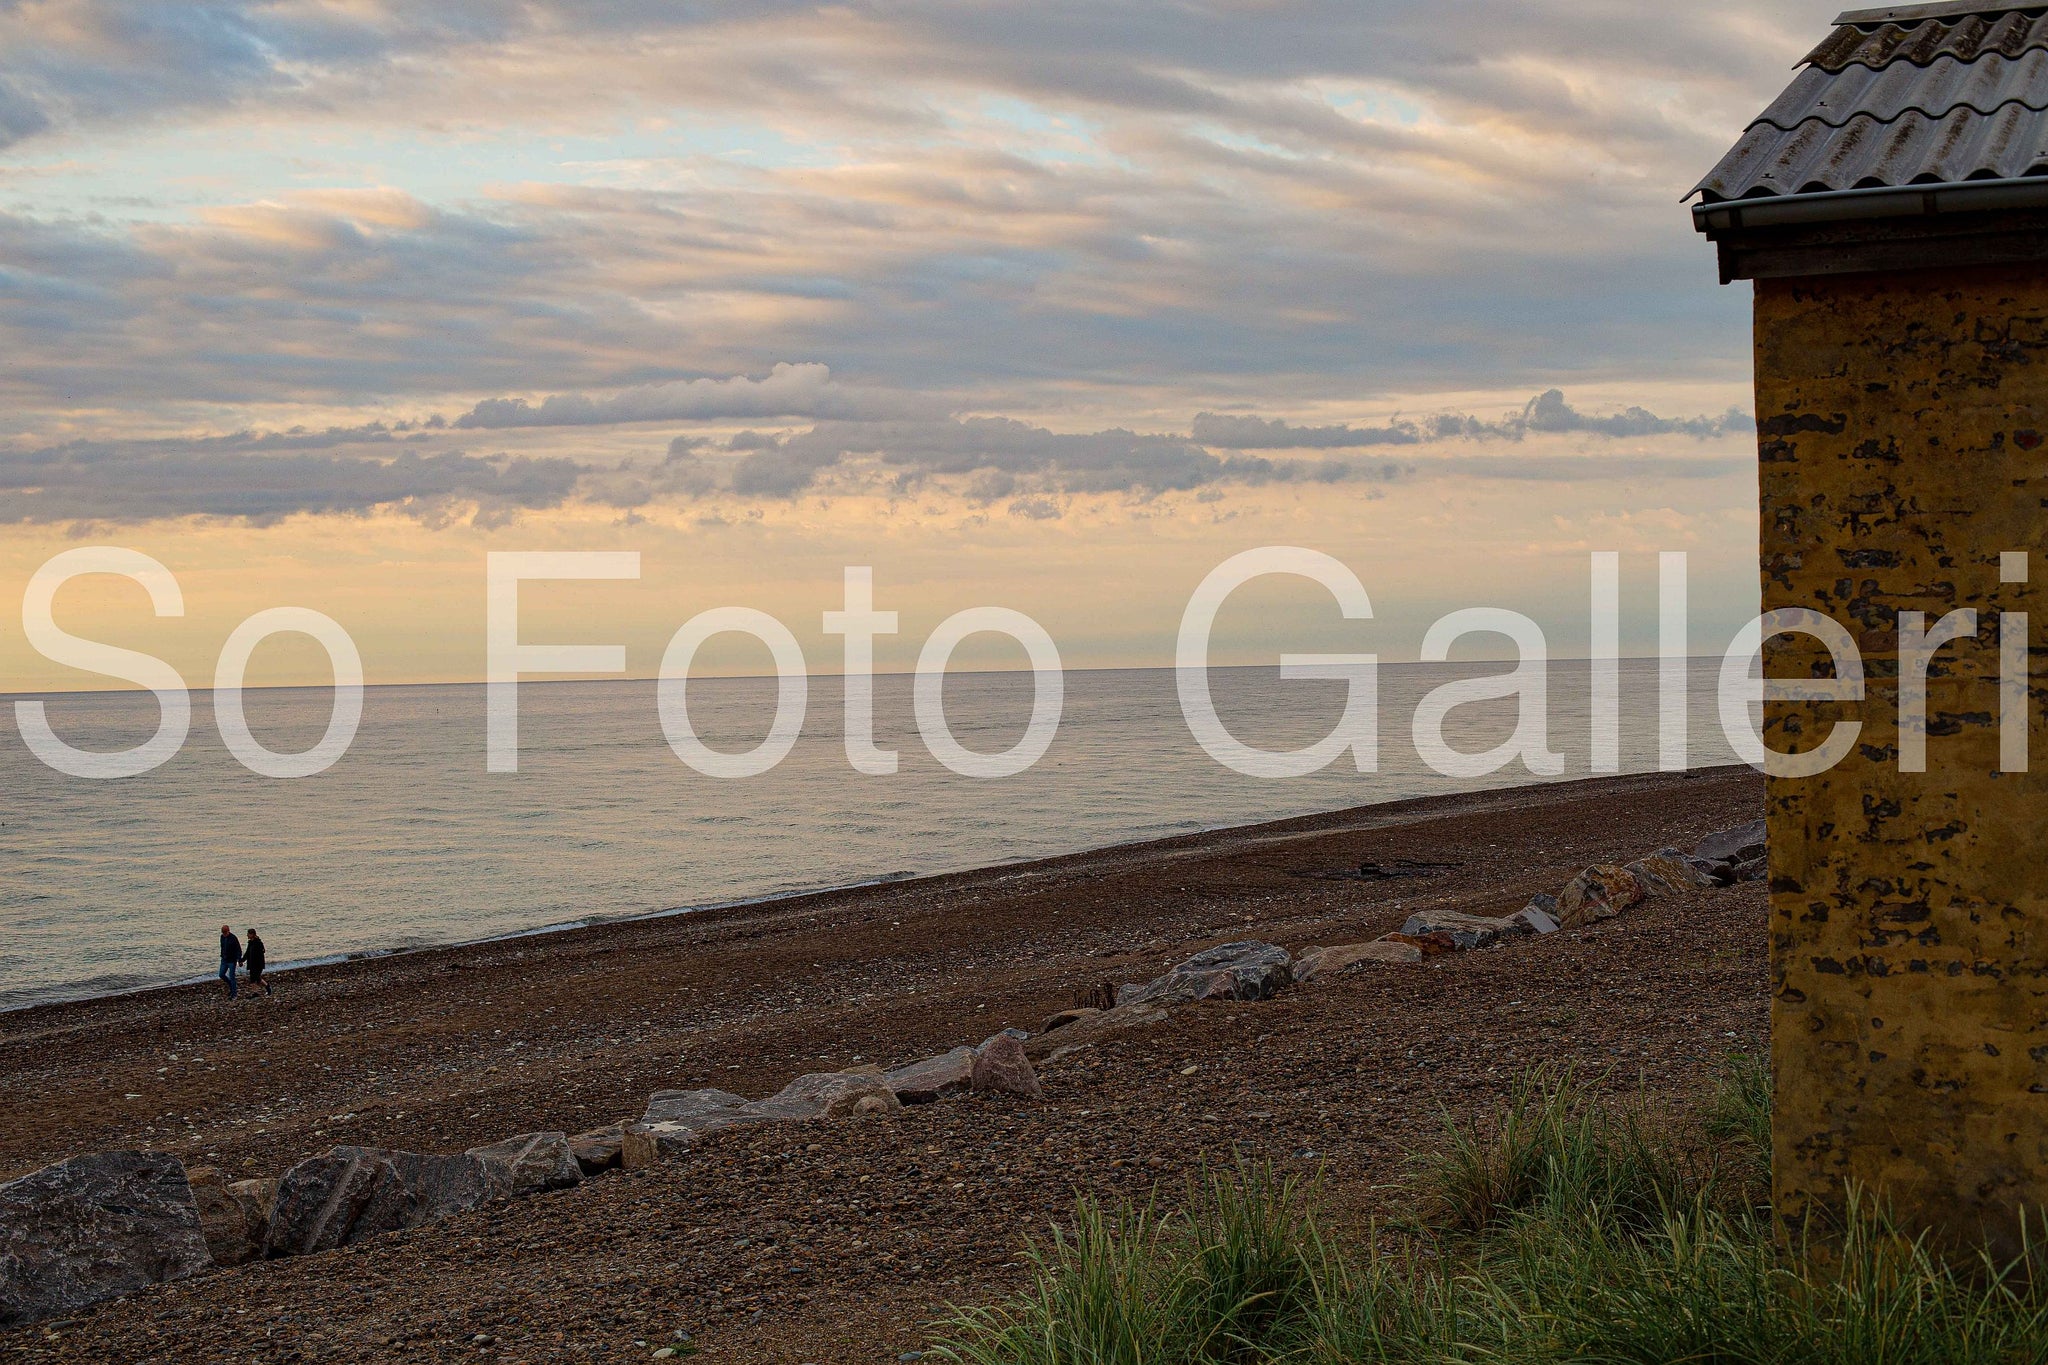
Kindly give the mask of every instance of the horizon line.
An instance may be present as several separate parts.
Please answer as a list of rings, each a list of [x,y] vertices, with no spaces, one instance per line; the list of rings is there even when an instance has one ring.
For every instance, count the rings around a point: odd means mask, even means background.
[[[98,696],[154,696],[149,688],[0,690],[0,700]],[[633,676],[606,675],[583,677],[532,676],[518,679],[519,686],[592,685],[628,685],[660,681],[659,674]],[[363,691],[417,688],[488,687],[487,679],[463,679],[365,683]],[[1179,672],[1177,664],[1061,667],[1060,673]],[[1376,666],[1385,668],[1440,667],[1450,664],[1482,664],[1511,662],[1503,658],[1433,661],[1376,659]],[[243,692],[332,691],[333,682],[320,683],[244,685]],[[692,682],[775,681],[779,675],[772,673],[692,675]],[[948,668],[947,675],[1032,675],[1031,668],[980,669],[971,667]],[[1209,672],[1261,670],[1278,672],[1278,661],[1264,664],[1211,664]],[[1660,663],[1664,657],[1657,654],[1618,655],[1614,663]],[[1546,661],[1548,665],[1569,664],[1589,666],[1596,661],[1586,656],[1553,656]],[[916,670],[877,670],[868,675],[875,679],[916,678]],[[847,678],[844,672],[806,671],[806,679],[830,680]],[[1684,656],[1685,663],[1720,662],[1724,656],[1716,654],[1691,654]],[[211,695],[218,689],[208,686],[186,686],[186,693]]]

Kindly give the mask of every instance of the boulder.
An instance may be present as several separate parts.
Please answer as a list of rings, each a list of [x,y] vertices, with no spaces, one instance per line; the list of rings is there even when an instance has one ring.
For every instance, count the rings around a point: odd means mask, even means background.
[[[544,1131],[519,1135],[499,1142],[469,1149],[466,1155],[481,1160],[499,1194],[522,1195],[543,1190],[568,1188],[581,1182],[582,1170],[565,1132]]]
[[[621,1166],[623,1142],[623,1124],[611,1124],[569,1137],[571,1151],[584,1175],[590,1177]]]
[[[879,1111],[860,1109],[860,1102],[868,1097],[879,1100],[882,1112],[897,1112],[902,1106],[884,1074],[876,1067],[870,1066],[838,1072],[803,1074],[775,1094],[755,1107],[766,1118],[793,1121],[840,1118],[858,1113]]]
[[[1686,855],[1674,848],[1666,848],[1627,865],[1627,870],[1636,876],[1653,895],[1681,894],[1692,890],[1715,886],[1716,878],[1695,865]]]
[[[971,1047],[961,1046],[941,1054],[885,1072],[885,1080],[901,1104],[921,1104],[933,1102],[945,1096],[964,1092],[970,1088],[975,1052]]]
[[[767,1122],[771,1118],[751,1101],[731,1092],[711,1088],[685,1091],[660,1091],[651,1096],[643,1120],[622,1126],[620,1164],[626,1170],[641,1170],[685,1153],[703,1135],[745,1125]]]
[[[1561,911],[1558,897],[1545,893],[1538,893],[1530,899],[1525,909],[1539,911],[1554,921]]]
[[[345,1146],[332,1149],[330,1155],[382,1163],[367,1201],[343,1235],[343,1244],[355,1244],[368,1238],[433,1221],[480,1206],[497,1195],[516,1192],[505,1185],[502,1173],[476,1154],[427,1154]]]
[[[1536,935],[1547,935],[1559,932],[1561,926],[1549,911],[1539,907],[1533,903],[1509,918],[1523,927],[1525,932]]]
[[[621,1165],[625,1171],[643,1170],[684,1155],[697,1141],[701,1130],[685,1124],[664,1121],[650,1122],[630,1122],[622,1126]]]
[[[1423,961],[1423,951],[1413,944],[1383,940],[1369,942],[1307,949],[1297,960],[1293,968],[1296,981],[1305,982],[1315,977],[1338,974],[1362,963],[1414,964]]]
[[[1608,865],[1596,865],[1586,869],[1571,881],[1560,894],[1558,920],[1563,928],[1577,928],[1587,923],[1611,918],[1643,902],[1649,894],[1645,884],[1626,868]]]
[[[156,1284],[183,1279],[212,1267],[205,1233],[182,1162],[169,1154],[118,1150],[75,1157],[0,1185],[0,1329],[67,1315],[93,1304]]]
[[[713,1131],[743,1123],[765,1121],[752,1102],[734,1093],[712,1088],[685,1091],[667,1090],[656,1092],[650,1097],[642,1123],[670,1123],[706,1131]]]
[[[1766,851],[1767,839],[1766,821],[1760,819],[1707,835],[1694,846],[1693,855],[1711,863],[1741,864],[1762,857]]]
[[[274,1200],[277,1180],[230,1182],[214,1167],[193,1167],[186,1172],[210,1256],[216,1265],[226,1267],[241,1265],[260,1256],[270,1203]]]
[[[1513,938],[1527,931],[1514,919],[1478,916],[1447,910],[1438,909],[1420,912],[1411,916],[1400,931],[1404,937],[1412,939],[1439,934],[1448,935],[1457,949],[1463,951],[1490,946],[1503,938]]]
[[[1252,1001],[1267,999],[1292,982],[1291,957],[1282,947],[1250,941],[1223,945],[1200,952],[1150,983],[1126,985],[1117,991],[1117,1006],[1148,1003],[1168,1004],[1213,999]]]
[[[1447,933],[1436,933],[1421,935],[1410,935],[1399,932],[1393,932],[1382,936],[1381,942],[1407,945],[1416,948],[1426,958],[1444,956],[1458,951],[1457,942]]]
[[[387,1210],[398,1175],[389,1162],[373,1149],[338,1147],[325,1154],[299,1161],[282,1176],[266,1227],[263,1254],[270,1257],[312,1254],[345,1245],[353,1228],[376,1195],[383,1197]]]
[[[499,1195],[516,1192],[501,1169],[477,1154],[425,1154],[343,1145],[293,1166],[282,1179],[271,1184],[261,1243],[263,1256],[303,1255],[359,1243],[376,1236],[434,1221],[477,1207]]]
[[[1042,1091],[1022,1041],[1006,1032],[992,1037],[974,1051],[970,1084],[974,1091],[1022,1095],[1033,1099],[1042,1098]]]
[[[232,1181],[226,1187],[228,1193],[238,1201],[252,1217],[254,1225],[254,1235],[260,1247],[263,1229],[267,1226],[281,1183],[277,1178],[268,1177]]]
[[[1067,1009],[1048,1017],[1041,1026],[1041,1033],[1050,1033],[1096,1016],[1104,1012],[1100,1007],[1083,1006]]]
[[[1127,1029],[1155,1024],[1169,1018],[1168,1009],[1156,1004],[1141,1003],[1109,1009],[1079,1020],[1055,1033],[1042,1033],[1023,1044],[1028,1057],[1037,1058],[1061,1056],[1090,1046],[1104,1038]]]

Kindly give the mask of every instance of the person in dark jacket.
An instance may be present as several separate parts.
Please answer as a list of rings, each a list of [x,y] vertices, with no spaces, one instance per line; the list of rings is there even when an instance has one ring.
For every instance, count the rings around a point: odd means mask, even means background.
[[[229,926],[224,924],[221,928],[219,977],[225,982],[228,999],[236,999],[238,967],[244,958],[241,945]]]
[[[274,993],[264,977],[266,958],[265,945],[255,928],[251,927],[247,932],[246,944],[243,950],[242,962],[252,988],[260,986],[267,997]]]

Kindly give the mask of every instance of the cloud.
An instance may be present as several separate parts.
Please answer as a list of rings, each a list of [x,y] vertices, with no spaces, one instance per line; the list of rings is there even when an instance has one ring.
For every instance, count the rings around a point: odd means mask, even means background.
[[[462,437],[442,419],[140,440],[84,440],[0,450],[0,523],[131,522],[199,515],[268,524],[297,513],[359,513],[393,508],[435,523],[463,519],[495,521],[576,501],[624,509],[716,497],[755,502],[919,490],[977,505],[1003,504],[1011,517],[1057,519],[1074,496],[1124,495],[1147,499],[1178,493],[1314,484],[1383,484],[1459,478],[1557,483],[1714,478],[1749,468],[1747,454],[1715,457],[1639,450],[1616,456],[1556,453],[1465,454],[1456,445],[1472,439],[1579,431],[1603,437],[1699,437],[1730,432],[1749,420],[1737,412],[1720,419],[1661,419],[1633,406],[1612,417],[1586,416],[1547,392],[1499,423],[1445,417],[1389,427],[1301,427],[1273,419],[1199,417],[1190,435],[1113,429],[1067,434],[1009,417],[822,422],[787,436],[747,429],[722,439],[686,434],[670,438],[657,458],[606,464],[569,453],[476,456],[453,445]],[[1340,453],[1389,431],[1408,433],[1399,458]],[[1216,442],[1218,434],[1273,450],[1323,448],[1317,457],[1273,458]],[[595,420],[634,424],[646,408],[629,403]],[[720,384],[690,394],[752,393]]]
[[[713,6],[524,0],[396,5],[334,0],[40,0],[0,7],[0,137],[86,169],[20,189],[0,227],[0,399],[54,435],[66,410],[186,404],[391,404],[490,394],[475,423],[589,422],[613,404],[684,413],[702,376],[763,376],[789,356],[822,363],[849,392],[943,395],[938,411],[1041,411],[1114,426],[1118,395],[1167,389],[1188,408],[1272,409],[1294,400],[1681,376],[1742,382],[1746,314],[1674,201],[1770,94],[1828,15],[1806,1],[1683,8],[1550,3],[1302,0],[1252,7],[912,1],[880,7],[745,0]],[[818,420],[884,415],[821,403],[788,416]]]
[[[1344,425],[1313,427],[1296,426],[1276,419],[1203,413],[1196,414],[1190,435],[1198,442],[1240,450],[1269,449],[1339,449],[1391,445],[1413,445],[1421,439],[1420,431],[1413,423],[1398,423],[1388,427],[1360,428]]]
[[[829,367],[815,363],[779,363],[759,381],[742,375],[724,379],[703,378],[637,387],[597,399],[581,393],[555,394],[535,405],[521,398],[494,398],[481,401],[453,422],[457,428],[511,428],[594,425],[683,420],[710,421],[769,417],[862,419],[890,416],[931,406],[900,398],[851,391],[832,382]]]
[[[263,526],[300,513],[360,514],[392,507],[433,522],[463,516],[488,522],[513,511],[556,507],[574,495],[587,470],[573,461],[556,457],[476,457],[459,452],[423,453],[404,449],[386,458],[315,453],[300,444],[350,444],[364,437],[348,432],[339,438],[307,434],[145,442],[76,442],[41,450],[0,453],[0,523],[138,522],[194,516],[232,519]]]
[[[1718,417],[1662,418],[1637,405],[1610,415],[1589,415],[1569,406],[1561,389],[1550,389],[1531,399],[1521,410],[1494,421],[1459,414],[1439,414],[1420,421],[1397,421],[1385,427],[1297,426],[1278,419],[1198,413],[1192,425],[1192,438],[1204,444],[1239,450],[1353,449],[1455,439],[1500,439],[1519,441],[1531,434],[1577,433],[1620,438],[1678,435],[1706,439],[1755,428],[1753,416],[1733,408]]]
[[[1190,435],[1139,433],[1120,428],[1081,434],[1061,433],[1010,418],[977,418],[906,422],[824,423],[784,439],[744,432],[727,447],[744,453],[731,472],[730,490],[748,497],[789,497],[815,488],[822,476],[854,457],[868,457],[905,484],[952,477],[961,496],[985,502],[1009,497],[1029,485],[1042,492],[1163,494],[1224,484],[1247,486],[1473,477],[1551,482],[1646,477],[1715,477],[1748,466],[1748,456],[1717,459],[1642,453],[1625,456],[1546,455],[1493,458],[1434,454],[1399,459],[1276,459],[1210,450],[1344,449],[1494,437],[1521,440],[1530,435],[1578,432],[1608,437],[1688,436],[1702,439],[1740,429],[1751,420],[1740,412],[1713,419],[1662,419],[1634,406],[1612,417],[1586,416],[1567,406],[1560,391],[1549,391],[1498,423],[1456,416],[1383,428],[1301,427],[1270,419],[1198,415]]]

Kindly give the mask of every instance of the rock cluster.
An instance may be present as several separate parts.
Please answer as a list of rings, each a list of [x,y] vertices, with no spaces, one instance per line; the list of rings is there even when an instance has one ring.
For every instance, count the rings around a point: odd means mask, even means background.
[[[1370,963],[1413,964],[1444,953],[1492,947],[1521,938],[1546,935],[1616,917],[1654,897],[1683,894],[1700,889],[1760,879],[1767,875],[1765,822],[1760,820],[1705,836],[1689,854],[1668,846],[1625,865],[1594,864],[1573,877],[1557,895],[1540,894],[1513,915],[1495,918],[1444,910],[1426,910],[1411,916],[1400,930],[1367,943],[1307,948],[1293,965],[1294,980],[1304,981],[1345,971]]]
[[[1292,957],[1284,948],[1257,942],[1236,942],[1202,951],[1151,982],[1122,986],[1116,993],[1117,1007],[1141,1004],[1179,1004],[1211,999],[1254,1001],[1267,999],[1293,982]]]
[[[683,1155],[709,1134],[737,1127],[881,1116],[973,1091],[1040,1098],[1032,1058],[1056,1058],[1122,1030],[1159,1023],[1173,1006],[1213,1000],[1262,1001],[1290,986],[1376,963],[1400,965],[1571,929],[1620,914],[1648,899],[1765,876],[1763,821],[1704,838],[1689,855],[1667,847],[1628,864],[1589,866],[1554,896],[1539,896],[1513,915],[1497,918],[1426,909],[1377,941],[1305,949],[1298,960],[1276,945],[1246,940],[1203,950],[1149,982],[1131,984],[1046,1020],[1039,1036],[1009,1028],[974,1047],[963,1046],[888,1070],[872,1067],[802,1075],[761,1101],[718,1089],[656,1091],[641,1117],[575,1135],[536,1131],[455,1154],[427,1154],[343,1145],[299,1162],[277,1179],[227,1181],[217,1169],[184,1167],[173,1155],[127,1151],[78,1156],[0,1186],[0,1329],[59,1316],[144,1287],[262,1258],[317,1253],[450,1216],[498,1200],[563,1189],[616,1168],[637,1169]]]

